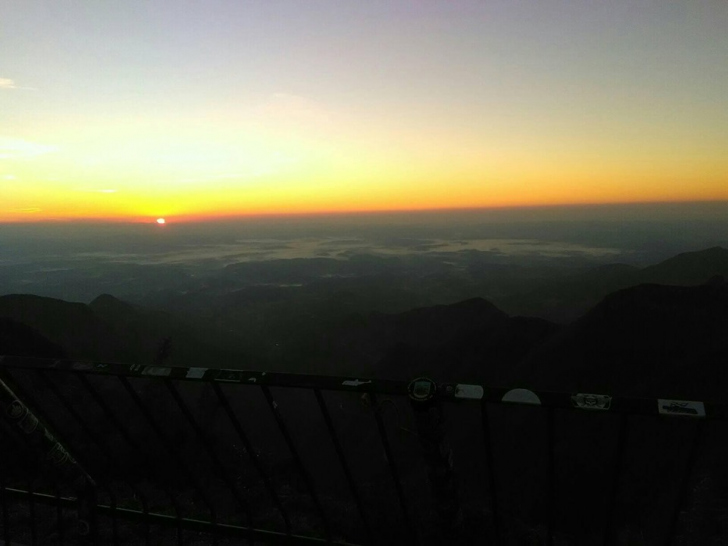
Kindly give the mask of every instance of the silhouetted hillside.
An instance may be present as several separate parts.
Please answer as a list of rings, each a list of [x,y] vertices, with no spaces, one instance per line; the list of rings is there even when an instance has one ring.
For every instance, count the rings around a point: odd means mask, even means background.
[[[712,277],[720,275],[728,278],[728,250],[720,247],[715,247],[701,251],[683,253],[662,262],[656,265],[647,267],[640,272],[639,276],[640,282],[673,285],[693,285],[702,284]]]
[[[511,317],[483,298],[474,298],[453,304],[428,307],[395,314],[373,313],[366,315],[351,315],[328,331],[323,341],[326,348],[322,351],[330,361],[330,373],[343,372],[407,380],[421,374],[430,375],[438,381],[460,380],[507,382],[513,379],[514,365],[560,327],[542,319],[526,317]]]
[[[677,398],[723,398],[728,387],[728,287],[725,282],[714,282],[705,285],[690,287],[641,285],[611,294],[584,316],[552,339],[524,363],[523,376],[532,378],[533,384],[539,388],[645,396],[671,396]]]
[[[89,306],[81,303],[71,303],[60,300],[30,295],[11,295],[0,297],[0,317],[6,317],[34,328],[51,341],[63,347],[71,358],[84,358],[111,361],[125,361],[136,362],[138,357],[131,348],[124,345],[115,335],[110,325],[98,317]]]
[[[397,343],[389,348],[375,367],[375,375],[406,380],[421,375],[427,375],[440,382],[484,382],[497,385],[505,385],[519,382],[518,369],[516,364],[558,330],[558,326],[542,319],[527,317],[507,317],[496,324],[475,324],[436,346],[428,347],[421,343]]]
[[[67,352],[59,345],[50,341],[44,337],[35,329],[11,319],[3,317],[0,320],[0,355],[28,356],[32,357],[49,358],[67,358]]]
[[[200,341],[184,324],[167,313],[148,310],[131,305],[109,295],[101,295],[89,305],[29,295],[0,296],[0,316],[32,327],[54,344],[63,348],[69,357],[113,362],[152,363],[158,358],[160,348],[166,339],[170,339],[170,350],[164,362],[173,365],[192,365],[201,361],[213,363],[221,367],[251,367],[250,358],[242,354],[226,351]]]
[[[728,250],[720,247],[716,247],[705,250],[683,253],[657,264],[642,269],[625,264],[607,264],[565,278],[544,280],[528,290],[518,291],[503,298],[502,306],[513,313],[542,317],[563,323],[571,322],[580,316],[611,292],[646,283],[688,286],[702,284],[711,278],[718,275],[728,277]]]
[[[717,248],[683,254],[642,270],[622,263],[593,268],[558,284],[548,281],[525,296],[524,305],[537,309],[574,312],[593,300],[605,299],[575,323],[564,328],[541,318],[509,315],[485,299],[473,297],[451,305],[422,306],[400,313],[366,312],[367,297],[345,289],[340,278],[327,290],[325,280],[319,278],[308,286],[265,286],[225,294],[223,286],[200,315],[152,310],[103,294],[87,305],[28,295],[0,296],[0,316],[32,327],[54,344],[64,347],[70,357],[129,362],[154,362],[167,338],[172,341],[165,361],[170,364],[273,369],[314,373],[365,374],[406,379],[424,372],[438,379],[484,381],[503,385],[528,382],[559,390],[618,390],[623,393],[674,392],[717,392],[726,336],[725,284],[718,275],[728,275],[728,250]],[[696,287],[642,286],[619,290],[647,279],[687,283],[714,278],[710,284]],[[366,293],[370,306],[380,305],[382,293],[389,302],[397,290],[378,281]],[[259,349],[255,360],[240,351],[248,341]],[[294,280],[295,259],[277,280]],[[316,260],[313,265],[314,277],[321,274],[330,260]],[[196,305],[205,306],[203,297]]]

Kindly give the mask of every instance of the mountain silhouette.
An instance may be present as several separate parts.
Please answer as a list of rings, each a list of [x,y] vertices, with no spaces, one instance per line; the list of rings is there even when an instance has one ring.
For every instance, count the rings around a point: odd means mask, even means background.
[[[728,250],[721,247],[715,247],[700,251],[683,253],[662,262],[656,265],[647,267],[639,272],[639,282],[672,285],[696,285],[705,283],[709,279],[718,275],[728,277]]]
[[[715,247],[704,250],[683,253],[651,266],[640,268],[625,264],[608,264],[597,267],[559,279],[549,279],[539,283],[529,290],[506,297],[498,304],[511,313],[532,316],[537,316],[565,324],[577,319],[607,295],[616,291],[641,284],[654,284],[690,286],[702,284],[716,276],[728,277],[728,250],[721,247]]]
[[[0,355],[7,355],[58,359],[67,358],[67,353],[61,346],[48,340],[35,329],[14,320],[4,317],[0,318]]]
[[[336,318],[335,309],[322,315],[335,317],[323,326],[302,327],[309,316],[298,309],[287,334],[307,339],[309,354],[297,353],[300,371],[346,375],[357,374],[406,379],[425,373],[440,381],[473,381],[561,390],[681,397],[719,395],[726,382],[728,307],[725,278],[728,273],[728,250],[719,247],[682,254],[644,270],[623,264],[613,264],[586,271],[572,282],[559,285],[549,298],[584,305],[590,299],[597,299],[588,312],[565,327],[534,316],[511,316],[492,303],[479,297],[452,304],[422,307],[399,313],[359,312]],[[215,344],[212,337],[200,340],[205,331],[173,313],[135,306],[105,293],[87,305],[31,295],[0,296],[0,318],[4,319],[5,352],[20,351],[28,355],[36,345],[39,354],[64,354],[74,358],[151,364],[161,358],[170,365],[206,365],[213,367],[259,368],[286,367],[279,362],[270,363]],[[623,284],[630,285],[596,298],[601,292]],[[14,337],[28,340],[18,347],[8,343]],[[655,284],[655,279],[665,283],[678,281],[690,286]],[[652,284],[639,284],[647,278]],[[281,302],[279,313],[286,313]]]
[[[105,293],[97,298],[89,305],[30,295],[12,295],[0,297],[0,317],[25,325],[33,329],[55,346],[62,348],[69,358],[116,362],[142,363],[151,364],[159,360],[159,350],[166,342],[170,347],[165,363],[184,366],[205,362],[222,367],[251,367],[251,359],[246,355],[224,350],[200,341],[186,325],[168,313],[145,309],[124,302]]]
[[[69,357],[111,361],[122,361],[137,362],[138,356],[131,347],[126,346],[115,334],[111,326],[97,316],[89,306],[81,303],[72,303],[61,300],[31,295],[9,295],[0,297],[0,317],[8,318],[26,325],[36,330],[49,340],[65,349]]]
[[[670,286],[651,284],[639,285],[611,294],[581,318],[556,335],[531,355],[523,364],[521,375],[537,388],[638,396],[655,396],[681,398],[723,399],[728,381],[728,285],[724,281],[714,281],[700,286]]]

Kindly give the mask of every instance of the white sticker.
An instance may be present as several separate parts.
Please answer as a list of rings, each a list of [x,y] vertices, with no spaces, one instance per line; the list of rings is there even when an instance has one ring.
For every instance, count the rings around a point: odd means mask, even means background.
[[[577,407],[581,409],[592,410],[609,410],[611,405],[612,397],[607,395],[581,393],[571,396],[572,403]]]
[[[148,366],[142,371],[142,375],[146,376],[165,377],[171,374],[172,369],[168,367],[162,367]]]
[[[20,419],[29,412],[26,407],[18,400],[13,400],[6,410],[7,414],[14,419]]]
[[[357,379],[354,380],[347,380],[342,382],[342,385],[346,386],[350,386],[357,387],[361,385],[373,383],[372,382],[371,380],[363,381],[361,381]]]
[[[540,398],[534,392],[527,389],[517,388],[509,391],[503,396],[502,401],[504,402],[537,405],[541,405]]]
[[[694,417],[706,417],[704,403],[699,401],[667,400],[669,399],[658,399],[658,410],[660,414],[685,416]]]
[[[189,368],[186,375],[186,378],[192,378],[190,379],[198,378],[202,378],[207,370],[207,368],[198,368],[192,367],[194,368]]]
[[[225,382],[234,382],[238,383],[244,380],[244,375],[246,375],[250,372],[244,372],[240,370],[220,369],[222,370],[218,370],[217,375],[215,378],[216,381]]]
[[[483,398],[484,394],[484,390],[482,386],[478,385],[458,384],[455,388],[455,398],[470,399],[474,399],[478,400]]]

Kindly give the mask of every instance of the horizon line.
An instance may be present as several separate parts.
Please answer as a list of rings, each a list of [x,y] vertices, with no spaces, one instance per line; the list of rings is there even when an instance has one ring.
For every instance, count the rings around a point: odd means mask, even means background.
[[[503,205],[460,207],[387,209],[346,210],[295,212],[275,212],[224,214],[216,215],[212,214],[146,215],[132,215],[120,217],[55,217],[38,220],[0,220],[0,225],[57,224],[77,223],[82,224],[98,223],[111,224],[156,224],[158,218],[165,218],[167,223],[180,224],[210,223],[241,220],[334,217],[360,217],[374,215],[390,215],[464,213],[487,211],[506,212],[504,211],[593,208],[602,208],[624,206],[714,205],[728,205],[728,199],[716,200],[687,200],[600,202]]]

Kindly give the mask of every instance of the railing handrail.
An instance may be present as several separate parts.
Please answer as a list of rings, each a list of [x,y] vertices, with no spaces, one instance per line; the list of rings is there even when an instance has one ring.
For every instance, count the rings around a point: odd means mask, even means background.
[[[0,367],[35,369],[54,371],[79,372],[85,374],[152,378],[211,383],[229,383],[273,387],[295,388],[408,396],[411,382],[405,381],[372,378],[361,376],[336,376],[207,367],[168,366],[116,363],[69,359],[48,359],[32,357],[0,356]],[[669,397],[636,397],[616,396],[606,393],[595,393],[537,390],[480,384],[447,382],[438,384],[436,395],[439,399],[461,401],[474,400],[496,403],[529,405],[594,412],[604,411],[640,415],[654,415],[702,418],[716,420],[728,420],[728,404],[709,400],[688,400]]]
[[[517,405],[543,408],[546,418],[548,480],[545,493],[548,503],[546,542],[553,545],[556,460],[555,422],[557,410],[618,415],[617,441],[610,460],[611,479],[604,521],[604,544],[609,544],[614,531],[614,515],[627,439],[628,418],[633,414],[693,421],[687,461],[679,478],[679,491],[670,517],[666,544],[671,544],[708,420],[728,420],[728,403],[699,400],[624,397],[601,393],[545,391],[467,383],[438,383],[425,376],[408,381],[202,367],[130,364],[68,359],[50,359],[0,355],[0,377],[8,376],[13,388],[5,386],[10,432],[34,450],[34,445],[26,436],[29,432],[46,429],[37,418],[23,421],[23,412],[8,409],[39,410],[36,394],[16,382],[15,371],[30,371],[42,380],[90,440],[113,465],[123,467],[115,457],[109,437],[100,438],[49,377],[57,373],[75,376],[81,389],[89,394],[124,444],[136,451],[140,447],[88,375],[105,376],[124,387],[120,390],[137,408],[173,463],[185,478],[184,486],[199,494],[210,515],[205,521],[183,516],[174,495],[162,484],[160,491],[168,496],[174,516],[150,511],[143,491],[140,495],[142,510],[121,508],[109,483],[87,479],[89,492],[79,495],[79,522],[83,514],[93,542],[98,540],[98,514],[112,517],[114,540],[118,542],[116,518],[143,521],[148,542],[151,524],[176,527],[179,545],[184,529],[234,535],[251,540],[293,544],[326,543],[339,544],[331,534],[330,520],[318,491],[270,388],[303,389],[313,393],[365,531],[367,545],[375,542],[360,492],[325,400],[324,391],[348,392],[366,396],[374,420],[408,540],[415,545],[422,542],[412,519],[401,471],[381,410],[384,396],[400,396],[409,399],[426,468],[443,529],[460,532],[463,517],[453,465],[453,450],[447,439],[442,402],[471,404],[480,412],[488,494],[493,534],[497,542],[502,535],[495,466],[500,465],[491,445],[490,414],[493,405]],[[226,382],[230,389],[243,385],[260,391],[305,485],[323,530],[316,535],[297,535],[291,527],[291,512],[283,506],[279,493],[272,485],[270,473],[257,461],[253,445],[223,389]],[[207,443],[208,435],[175,386],[179,381],[196,382],[202,387],[209,386],[257,474],[286,527],[283,533],[254,526],[247,501],[224,463]],[[245,526],[218,521],[216,508],[187,462],[180,457],[168,435],[128,378],[147,379],[164,385],[193,432],[199,446],[208,453],[215,474],[232,494],[248,520]],[[34,502],[51,502],[59,511],[75,499],[33,491],[8,487],[0,472],[0,504],[3,514],[3,534],[8,542],[7,495],[28,499],[31,516],[31,530],[34,534],[33,513]],[[48,431],[55,430],[55,416],[39,413]],[[97,490],[108,493],[109,504],[97,503]],[[132,482],[128,483],[135,495],[139,491]],[[55,438],[50,432],[42,437]]]

